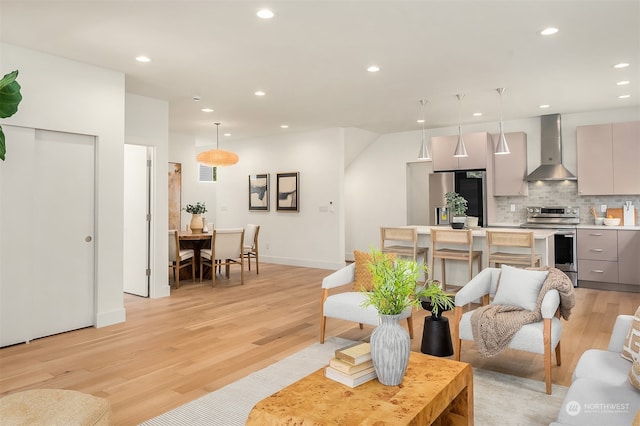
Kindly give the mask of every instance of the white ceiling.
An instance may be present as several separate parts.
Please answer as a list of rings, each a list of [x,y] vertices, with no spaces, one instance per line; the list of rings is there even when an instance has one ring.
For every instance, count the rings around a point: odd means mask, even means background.
[[[64,1],[0,0],[1,41],[122,72],[126,75],[126,91],[169,101],[171,131],[215,138],[215,121],[221,122],[220,133],[232,133],[231,140],[332,127],[356,127],[379,133],[386,133],[420,129],[415,120],[422,116],[419,99],[429,100],[424,112],[428,128],[470,123],[499,121],[500,101],[495,88],[504,87],[503,104],[505,120],[549,114],[601,110],[640,105],[640,1],[451,1],[320,1],[308,0],[286,1],[142,1]],[[256,18],[256,10],[265,6],[275,11],[275,18],[267,21]],[[550,25],[560,29],[556,35],[544,37],[537,32]],[[148,55],[153,61],[144,65],[133,60],[138,55]],[[372,75],[365,70],[370,64],[379,64],[381,71]],[[632,64],[624,69],[611,68],[620,61]],[[264,98],[253,95],[256,89],[266,91]],[[214,107],[214,113],[200,112],[201,107]],[[466,94],[460,106],[454,95]],[[630,80],[630,85],[616,86],[620,80]],[[617,99],[620,94],[631,94],[629,99]],[[472,112],[483,112],[483,117],[473,117]],[[539,109],[541,104],[550,104],[550,109]],[[200,95],[200,103],[191,99]]]

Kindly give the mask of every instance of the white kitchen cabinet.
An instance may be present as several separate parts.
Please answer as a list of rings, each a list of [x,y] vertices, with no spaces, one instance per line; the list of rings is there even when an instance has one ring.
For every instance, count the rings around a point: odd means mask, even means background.
[[[493,161],[493,174],[494,196],[523,196],[528,195],[528,186],[525,180],[527,173],[527,135],[523,132],[516,132],[504,134],[511,154],[499,155],[493,155],[497,142],[498,134],[492,135],[492,146],[488,153],[489,161]]]
[[[486,132],[463,134],[463,138],[468,156],[459,158],[453,156],[458,140],[458,136],[444,136],[432,137],[432,151],[434,171],[464,170],[477,169],[486,169],[487,163],[487,146],[491,140],[490,135]]]
[[[608,195],[617,194],[621,195],[640,194],[640,143],[640,122],[633,122],[580,126],[576,127],[577,147],[577,163],[578,191],[580,195]]]

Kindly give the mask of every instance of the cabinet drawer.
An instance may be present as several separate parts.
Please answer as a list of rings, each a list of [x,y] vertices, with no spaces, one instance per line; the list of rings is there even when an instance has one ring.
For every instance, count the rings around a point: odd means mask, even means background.
[[[578,238],[577,242],[578,250],[578,259],[612,261],[614,262],[618,260],[617,230],[595,230],[589,229],[587,230],[578,230]]]
[[[591,260],[580,260],[578,263],[578,280],[618,283],[618,263],[614,262]]]

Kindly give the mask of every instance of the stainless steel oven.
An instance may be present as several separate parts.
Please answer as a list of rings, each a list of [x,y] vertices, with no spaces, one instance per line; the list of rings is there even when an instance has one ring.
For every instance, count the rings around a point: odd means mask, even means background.
[[[555,267],[564,272],[572,280],[574,287],[577,286],[577,244],[576,240],[577,228],[579,221],[579,207],[527,207],[527,222],[520,225],[522,228],[539,229],[551,229],[555,230],[554,240],[555,252]]]

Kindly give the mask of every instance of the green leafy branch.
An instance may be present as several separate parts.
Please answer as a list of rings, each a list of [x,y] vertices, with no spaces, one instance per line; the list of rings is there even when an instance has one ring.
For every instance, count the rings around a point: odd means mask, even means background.
[[[21,87],[16,80],[18,74],[18,70],[17,70],[5,75],[0,82],[0,118],[8,118],[17,112],[19,103],[21,102],[22,98],[20,91]],[[0,160],[5,161],[6,145],[5,136],[1,126],[0,127]]]

